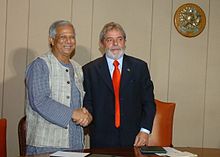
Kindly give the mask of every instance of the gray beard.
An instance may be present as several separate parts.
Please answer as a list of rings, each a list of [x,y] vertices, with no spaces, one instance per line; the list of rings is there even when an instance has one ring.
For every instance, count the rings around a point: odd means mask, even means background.
[[[109,59],[110,58],[114,60],[117,60],[123,56],[125,52],[124,49],[121,49],[121,51],[119,53],[115,54],[112,53],[110,49],[107,49],[106,51],[106,55]]]

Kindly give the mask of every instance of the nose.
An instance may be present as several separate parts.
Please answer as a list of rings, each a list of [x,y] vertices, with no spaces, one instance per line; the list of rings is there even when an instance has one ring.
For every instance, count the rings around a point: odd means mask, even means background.
[[[67,37],[66,39],[66,43],[71,43],[72,42],[72,38],[71,37]]]
[[[118,41],[116,40],[114,40],[113,43],[116,47],[118,45]]]

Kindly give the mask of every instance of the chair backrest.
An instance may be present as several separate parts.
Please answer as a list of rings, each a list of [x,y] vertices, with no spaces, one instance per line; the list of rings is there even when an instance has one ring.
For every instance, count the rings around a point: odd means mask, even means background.
[[[18,132],[19,144],[20,156],[25,156],[26,154],[26,134],[27,130],[26,123],[26,116],[25,116],[21,118],[18,125]]]
[[[7,156],[6,145],[6,135],[7,121],[7,120],[3,118],[1,119],[0,120],[0,156],[2,157],[6,157]]]
[[[152,146],[172,146],[172,141],[173,123],[173,119],[175,107],[176,103],[164,102],[157,100],[155,100],[156,106],[156,112],[155,119],[154,119],[152,132],[149,138],[149,145]]]

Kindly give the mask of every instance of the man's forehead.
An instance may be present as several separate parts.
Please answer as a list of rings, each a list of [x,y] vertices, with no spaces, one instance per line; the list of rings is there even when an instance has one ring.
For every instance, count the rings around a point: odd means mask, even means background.
[[[106,33],[106,37],[112,37],[110,36],[114,37],[118,37],[123,36],[122,32],[120,30],[112,29],[114,30],[110,30]]]
[[[75,33],[75,31],[72,25],[62,25],[58,27],[57,26],[56,32],[57,30],[57,34],[68,33],[76,34]]]
[[[74,27],[73,26],[69,24],[64,24],[66,25],[58,25],[56,29],[58,30],[61,29],[70,29],[74,30]]]

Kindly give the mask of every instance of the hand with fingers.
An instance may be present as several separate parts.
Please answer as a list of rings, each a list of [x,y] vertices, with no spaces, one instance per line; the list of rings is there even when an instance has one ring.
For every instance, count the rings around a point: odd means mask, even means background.
[[[84,127],[88,126],[91,122],[93,118],[92,117],[92,116],[88,111],[87,109],[83,107],[84,108],[79,108],[73,111],[72,118],[75,123],[80,125]]]
[[[147,147],[148,144],[149,136],[150,135],[144,132],[140,131],[137,135],[135,139],[134,146],[137,147],[145,146],[146,145]]]

